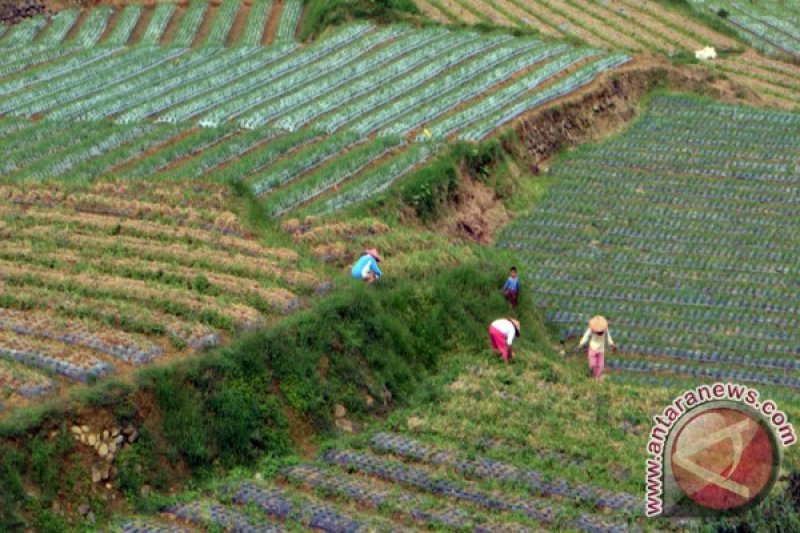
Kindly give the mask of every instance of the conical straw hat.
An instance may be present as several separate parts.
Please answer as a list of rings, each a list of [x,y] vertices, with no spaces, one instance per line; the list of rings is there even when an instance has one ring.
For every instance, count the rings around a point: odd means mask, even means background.
[[[366,250],[365,249],[365,253],[371,256],[377,260],[378,262],[382,261],[382,258],[378,252],[376,248],[370,248]]]
[[[515,327],[517,336],[521,336],[520,329],[520,323],[518,320],[514,319],[509,319]]]
[[[605,317],[598,315],[590,319],[589,323],[589,327],[592,331],[596,333],[600,333],[605,332],[608,327],[608,323]]]

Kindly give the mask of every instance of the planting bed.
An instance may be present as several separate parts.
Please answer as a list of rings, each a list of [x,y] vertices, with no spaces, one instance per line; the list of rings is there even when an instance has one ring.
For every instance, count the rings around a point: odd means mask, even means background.
[[[565,338],[581,335],[589,316],[600,313],[610,318],[614,337],[626,358],[609,363],[621,371],[668,372],[797,388],[798,336],[790,324],[800,308],[796,287],[800,250],[797,239],[797,165],[800,161],[800,115],[707,103],[687,97],[657,97],[644,118],[622,136],[585,151],[555,170],[556,182],[538,208],[505,232],[501,245],[517,251],[524,264],[530,265],[529,282],[548,319],[561,327]],[[683,359],[691,365],[637,360],[638,354]]]

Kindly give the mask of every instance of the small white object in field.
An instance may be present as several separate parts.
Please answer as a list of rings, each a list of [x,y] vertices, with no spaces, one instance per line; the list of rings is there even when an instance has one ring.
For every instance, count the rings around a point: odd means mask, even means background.
[[[696,58],[701,60],[705,60],[716,59],[717,55],[715,48],[711,47],[706,47],[702,49],[695,51]]]

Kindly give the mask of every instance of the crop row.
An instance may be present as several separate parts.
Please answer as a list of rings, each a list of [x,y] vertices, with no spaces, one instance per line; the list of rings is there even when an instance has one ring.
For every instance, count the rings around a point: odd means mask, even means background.
[[[61,11],[50,18],[50,23],[37,43],[41,46],[54,46],[60,44],[75,24],[80,15],[80,11],[76,9],[70,9]]]
[[[402,145],[401,138],[391,137],[378,137],[342,156],[337,158],[329,164],[297,182],[270,195],[266,201],[267,210],[274,216],[278,216],[302,203],[307,202],[331,187],[335,187],[341,182],[356,174],[394,149]]]
[[[68,57],[61,61],[46,62],[39,66],[34,67],[0,81],[0,95],[4,96],[31,85],[47,81],[80,70],[117,52],[119,48],[92,48],[79,51],[74,54],[68,54]],[[47,59],[52,59],[62,54],[55,54]]]
[[[5,36],[0,41],[0,47],[14,48],[23,46],[32,42],[38,33],[46,24],[46,20],[42,18],[29,18],[21,21],[10,28]]]
[[[309,212],[322,214],[341,209],[355,203],[363,201],[389,188],[393,183],[407,174],[415,167],[421,164],[433,154],[439,146],[434,143],[414,143],[406,150],[366,172],[361,176],[339,188],[336,194],[323,202],[313,203]]]
[[[91,47],[95,45],[104,32],[114,10],[110,7],[105,6],[92,9],[86,17],[75,36],[71,39],[70,44],[76,44],[85,47]]]
[[[274,126],[291,131],[296,131],[318,117],[347,104],[358,97],[371,92],[382,83],[391,83],[397,78],[410,72],[422,64],[455,47],[463,44],[468,40],[478,38],[473,35],[469,37],[463,33],[444,33],[438,30],[426,30],[415,35],[420,39],[422,46],[408,54],[374,72],[360,78],[313,101],[309,102],[276,121]],[[341,119],[338,124],[343,124],[347,119]]]
[[[187,47],[191,46],[195,39],[198,30],[208,9],[209,4],[204,1],[196,0],[191,3],[181,19],[180,26],[171,44],[172,46]]]
[[[141,44],[148,44],[152,45],[159,44],[164,32],[173,16],[176,9],[176,4],[171,3],[158,3],[154,9],[152,16],[148,26],[143,35],[140,41]]]
[[[157,524],[137,519],[124,522],[124,523],[119,526],[118,530],[113,530],[122,533],[190,533],[189,530],[173,525],[168,526]]]
[[[30,366],[45,369],[85,383],[91,379],[103,376],[112,372],[113,368],[110,364],[98,359],[85,350],[51,341],[40,339],[35,339],[8,331],[0,331],[0,357],[11,359]]]
[[[233,98],[226,97],[224,103],[212,112],[204,116],[200,125],[215,126],[224,121],[238,116],[244,112],[284,95],[288,95],[302,87],[308,84],[317,83],[318,78],[345,67],[361,55],[367,53],[374,47],[384,44],[398,35],[407,32],[407,28],[396,26],[386,27],[362,36],[347,46],[326,56],[323,61],[318,61],[293,71],[289,74],[274,80],[268,85],[256,87],[243,93],[236,91]],[[193,108],[178,119],[189,118],[201,110]]]
[[[599,75],[608,70],[630,61],[630,57],[624,54],[613,54],[604,57],[588,65],[583,67],[561,79],[552,85],[539,92],[516,101],[514,104],[486,117],[461,133],[458,138],[474,141],[479,141],[493,131],[507,123],[524,112],[535,108],[547,102],[566,95],[591,82]]]
[[[209,45],[223,46],[231,30],[234,20],[240,8],[240,0],[224,0],[220,8],[217,13],[212,26],[205,40],[204,44]]]
[[[644,360],[632,360],[614,359],[606,362],[606,366],[613,369],[647,373],[664,372],[709,378],[717,380],[736,381],[742,381],[770,385],[776,385],[800,390],[800,378],[785,375],[769,374],[746,370],[737,370],[707,366],[691,366],[666,363],[657,363]]]
[[[288,41],[293,39],[302,13],[303,4],[302,0],[285,0],[276,38],[276,41]]]
[[[218,86],[246,76],[275,62],[294,51],[294,46],[288,46],[258,50],[245,50],[236,55],[234,60],[224,55],[195,69],[190,69],[185,77],[179,76],[175,78],[175,82],[166,87],[155,87],[158,91],[153,98],[144,100],[137,105],[117,110],[125,112],[117,118],[116,123],[128,123],[140,120],[148,116],[174,106],[191,102],[204,93],[216,90]],[[206,72],[211,64],[220,67],[219,70]],[[163,121],[177,121],[171,119],[169,114],[159,118]],[[199,74],[204,71],[207,75]]]
[[[629,494],[612,492],[590,485],[570,483],[564,480],[547,481],[543,473],[534,469],[517,467],[512,464],[481,456],[468,458],[452,451],[437,448],[398,434],[378,433],[371,438],[370,445],[378,451],[388,452],[418,461],[435,465],[443,465],[454,469],[464,476],[482,479],[493,479],[514,484],[520,484],[540,495],[555,495],[587,502],[598,506],[637,512],[641,506],[639,498]]]
[[[105,329],[93,330],[80,322],[58,323],[49,316],[42,314],[24,313],[5,308],[0,308],[0,330],[12,331],[18,334],[44,338],[105,353],[131,364],[140,364],[148,362],[161,354],[163,350],[158,346],[146,341],[136,339],[129,335],[118,331]]]
[[[54,385],[53,381],[38,372],[16,363],[4,359],[0,359],[0,389],[9,389],[25,397],[30,398],[45,394],[53,389]]]
[[[460,43],[457,48],[450,48],[442,54],[436,55],[434,60],[417,69],[413,72],[398,79],[388,86],[373,87],[373,91],[352,103],[338,109],[335,112],[312,124],[331,134],[345,124],[351,122],[364,114],[369,113],[405,95],[410,91],[430,80],[435,78],[453,66],[467,60],[471,57],[484,53],[508,40],[510,36],[493,36],[482,38],[470,38],[465,35],[466,42]]]
[[[365,74],[374,72],[380,67],[406,53],[419,48],[442,33],[427,32],[421,34],[407,32],[391,43],[382,47],[373,53],[362,54],[355,61],[344,65],[323,76],[295,91],[287,91],[281,96],[277,96],[244,116],[239,120],[239,124],[243,127],[251,129],[263,125],[281,115],[331,93],[341,86],[352,84],[355,79]],[[308,80],[312,81],[313,75]]]
[[[255,0],[252,5],[249,12],[245,27],[240,38],[239,44],[247,46],[254,46],[262,43],[264,29],[272,7],[272,0]]]
[[[110,60],[101,71],[84,71],[84,80],[71,88],[61,89],[54,83],[50,95],[42,88],[37,91],[31,91],[27,101],[35,98],[39,99],[16,108],[11,112],[15,115],[31,116],[49,109],[57,108],[68,102],[83,99],[104,91],[108,87],[127,80],[138,77],[161,64],[171,60],[180,55],[180,51],[170,50],[160,50],[142,54],[129,54],[118,62]]]
[[[3,50],[2,58],[0,56],[0,77],[6,77],[17,73],[35,65],[47,62],[56,58],[68,56],[76,53],[77,48],[68,46],[56,47],[31,45],[15,49]]]
[[[384,126],[410,109],[415,109],[452,90],[459,88],[470,81],[475,77],[483,77],[485,72],[498,64],[518,55],[539,44],[539,41],[516,41],[508,46],[502,46],[489,50],[474,59],[463,63],[451,69],[445,74],[437,76],[429,83],[398,98],[349,125],[350,129],[364,136]]]
[[[234,98],[263,86],[269,86],[270,82],[298,69],[319,60],[341,48],[350,44],[373,28],[367,24],[356,24],[344,27],[333,35],[281,61],[287,55],[295,50],[297,44],[286,44],[268,48],[259,54],[259,63],[246,63],[235,70],[227,71],[185,88],[180,98],[173,98],[170,105],[183,103],[168,114],[160,116],[160,120],[175,121],[188,118],[218,105],[225,104]]]
[[[262,524],[254,525],[248,517],[239,510],[221,505],[212,501],[194,501],[165,507],[162,511],[181,520],[201,526],[219,527],[226,531],[234,531],[242,533],[276,533],[286,531],[283,527],[277,524]]]
[[[127,5],[118,16],[112,32],[104,41],[103,45],[113,45],[122,46],[127,44],[133,31],[136,26],[143,11],[143,6],[136,4],[131,5]]]

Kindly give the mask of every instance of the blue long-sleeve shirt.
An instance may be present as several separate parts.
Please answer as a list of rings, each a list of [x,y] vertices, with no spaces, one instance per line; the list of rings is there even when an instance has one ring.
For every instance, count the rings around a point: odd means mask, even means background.
[[[379,277],[383,275],[378,266],[378,262],[370,254],[365,254],[355,263],[351,270],[352,277],[356,279],[363,279],[366,273],[371,271],[372,272]]]
[[[513,278],[509,277],[505,283],[503,287],[503,291],[510,290],[515,292],[519,292],[519,278]]]

